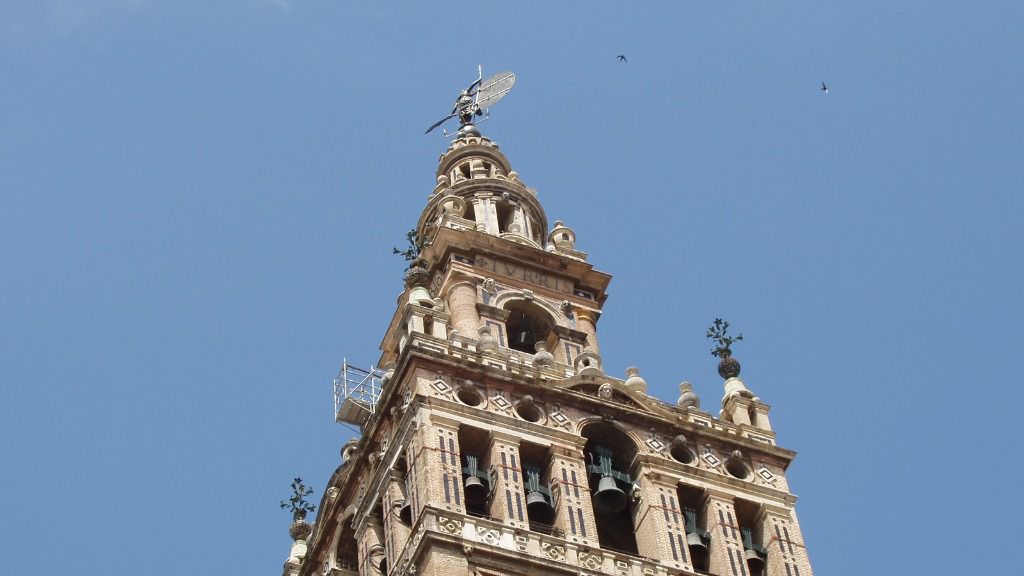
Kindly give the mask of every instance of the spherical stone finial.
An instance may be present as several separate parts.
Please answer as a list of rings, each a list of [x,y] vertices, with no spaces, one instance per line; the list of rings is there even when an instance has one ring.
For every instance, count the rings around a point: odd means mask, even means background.
[[[696,409],[700,409],[700,398],[692,389],[692,384],[689,382],[683,382],[679,385],[680,395],[677,401],[677,405],[679,408],[686,409],[691,407]]]
[[[628,367],[626,370],[627,379],[625,381],[625,387],[629,390],[646,394],[647,390],[647,383],[639,374],[638,368],[634,367]]]

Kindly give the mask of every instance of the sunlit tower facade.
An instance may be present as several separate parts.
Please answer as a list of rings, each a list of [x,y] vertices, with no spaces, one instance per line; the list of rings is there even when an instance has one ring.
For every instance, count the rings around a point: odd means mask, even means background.
[[[680,384],[680,398],[670,403],[647,395],[647,384],[633,367],[620,379],[604,373],[597,328],[611,276],[595,269],[577,247],[574,231],[559,220],[550,225],[535,190],[526,186],[497,145],[469,124],[463,126],[439,161],[435,184],[415,228],[418,247],[382,342],[381,371],[344,370],[338,381],[337,418],[360,428],[359,436],[342,447],[342,463],[326,484],[315,524],[293,523],[294,546],[284,568],[284,576],[477,575],[624,575],[813,576],[785,473],[796,453],[777,446],[765,404],[739,379],[739,364],[726,353],[720,366],[724,391],[718,415],[705,411],[688,383]]]

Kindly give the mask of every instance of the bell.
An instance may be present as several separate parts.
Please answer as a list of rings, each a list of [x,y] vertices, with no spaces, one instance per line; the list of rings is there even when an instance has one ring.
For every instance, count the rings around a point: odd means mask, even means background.
[[[466,477],[464,491],[467,507],[482,507],[486,502],[488,491],[481,479],[474,475]]]
[[[528,330],[524,330],[520,332],[517,340],[520,345],[526,347],[530,347],[534,345],[534,338],[532,333]]]
[[[384,558],[380,560],[379,567],[380,574],[384,575],[386,576],[388,572],[387,560],[388,559]]]
[[[615,479],[609,476],[602,476],[599,482],[598,487],[593,496],[594,507],[597,512],[603,514],[612,514],[620,512],[626,507],[627,501],[626,494],[616,484]]]
[[[763,574],[764,561],[756,551],[751,549],[744,550],[744,556],[747,562],[749,568],[750,574],[754,575]]]
[[[692,562],[695,567],[705,567],[708,556],[708,549],[700,535],[696,533],[692,532],[687,534],[687,544],[689,549]]]
[[[399,519],[403,524],[407,525],[411,525],[411,504],[407,501],[399,508]]]
[[[527,494],[527,511],[530,519],[542,523],[549,524],[554,515],[554,509],[541,492],[537,491],[532,491]]]

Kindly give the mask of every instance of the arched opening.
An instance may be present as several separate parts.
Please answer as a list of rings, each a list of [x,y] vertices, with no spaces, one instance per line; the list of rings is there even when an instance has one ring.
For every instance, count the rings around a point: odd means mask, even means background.
[[[526,442],[522,442],[519,446],[527,508],[530,530],[547,534],[551,534],[553,530],[552,524],[555,512],[553,505],[554,503],[550,489],[550,453],[546,447]]]
[[[467,514],[487,518],[491,492],[490,476],[484,466],[487,459],[489,447],[489,436],[488,431],[465,425],[461,425],[458,432],[459,445],[461,456],[464,500]]]
[[[743,542],[744,554],[744,560],[746,561],[750,576],[764,576],[766,552],[762,545],[760,532],[756,530],[759,505],[753,502],[737,498],[734,502],[734,507]]]
[[[686,541],[691,562],[696,572],[701,573],[707,573],[709,569],[709,535],[706,530],[706,519],[704,515],[704,494],[702,489],[686,485],[679,485],[677,495],[682,508],[685,523]]]
[[[633,482],[629,470],[637,451],[635,444],[625,433],[610,424],[601,422],[587,425],[581,433],[587,440],[584,450],[588,461],[588,479],[591,492],[599,542],[601,547],[634,555],[639,554],[634,531],[633,512],[634,505],[631,495]]]
[[[411,527],[412,523],[412,510],[411,493],[409,485],[408,467],[405,458],[403,457],[398,459],[395,465],[395,469],[401,478],[401,482],[402,498],[396,511],[398,520],[407,527]]]
[[[518,223],[516,217],[516,210],[517,206],[511,202],[502,200],[495,203],[497,219],[499,227],[499,233],[513,233],[522,234],[521,224]]]
[[[339,529],[339,534],[335,546],[335,557],[334,564],[335,568],[342,570],[350,571],[354,573],[358,571],[358,559],[357,544],[354,531],[351,525],[351,518],[347,517],[340,522]]]
[[[545,343],[549,349],[553,349],[556,337],[553,332],[554,323],[548,313],[538,306],[528,301],[519,300],[511,302],[505,307],[509,314],[505,324],[509,347],[518,351],[533,355],[536,350],[535,344],[539,341]]]

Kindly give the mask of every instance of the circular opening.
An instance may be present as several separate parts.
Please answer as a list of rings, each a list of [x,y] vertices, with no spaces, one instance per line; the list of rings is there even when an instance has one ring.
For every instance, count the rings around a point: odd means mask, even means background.
[[[477,406],[481,404],[483,400],[482,395],[474,389],[468,388],[460,388],[457,392],[458,399],[464,404],[471,406]]]
[[[695,458],[692,452],[683,445],[676,445],[671,448],[670,455],[677,461],[686,464],[692,464]]]
[[[522,419],[529,422],[538,422],[542,419],[543,414],[539,408],[533,403],[520,403],[515,407],[516,414]]]
[[[740,479],[746,479],[750,473],[745,466],[739,461],[731,458],[726,464],[726,469],[729,474]]]

